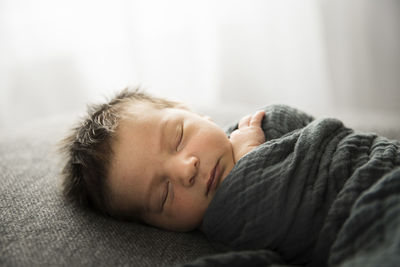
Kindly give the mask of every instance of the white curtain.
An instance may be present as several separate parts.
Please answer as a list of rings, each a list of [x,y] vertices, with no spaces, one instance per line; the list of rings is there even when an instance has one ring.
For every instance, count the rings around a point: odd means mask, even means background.
[[[329,60],[330,72],[332,85],[335,90],[334,97],[334,102],[337,107],[376,110],[395,112],[400,116],[400,0],[382,0],[378,1],[372,0],[339,0],[333,1],[325,0],[322,5],[322,14],[325,26],[325,35]]]
[[[185,102],[196,109],[243,112],[272,103],[284,103],[296,106],[312,113],[330,113],[338,108],[345,110],[355,107],[375,112],[400,113],[399,46],[399,0],[302,1],[292,0],[219,0],[190,1],[186,0],[84,0],[0,0],[0,130],[37,119],[62,113],[83,112],[87,102],[98,102],[128,85],[141,84],[154,94]],[[387,96],[378,100],[383,91]]]

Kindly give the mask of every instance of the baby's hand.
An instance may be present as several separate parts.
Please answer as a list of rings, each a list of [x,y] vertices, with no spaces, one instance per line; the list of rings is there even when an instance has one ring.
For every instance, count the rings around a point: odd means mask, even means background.
[[[249,152],[261,144],[265,142],[265,137],[264,132],[261,127],[261,123],[265,113],[264,111],[258,111],[252,115],[248,115],[244,117],[240,120],[238,125],[238,129],[232,132],[230,136],[230,140],[233,148],[234,158],[236,162],[242,157]]]

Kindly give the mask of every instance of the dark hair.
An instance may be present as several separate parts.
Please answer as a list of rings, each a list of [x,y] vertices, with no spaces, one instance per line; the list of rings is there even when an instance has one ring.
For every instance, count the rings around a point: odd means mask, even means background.
[[[123,116],[128,115],[126,108],[130,105],[138,101],[151,103],[157,108],[170,108],[179,106],[180,104],[176,102],[154,97],[137,88],[126,88],[117,94],[111,99],[105,103],[88,105],[87,113],[60,143],[60,151],[64,154],[66,162],[61,172],[62,178],[63,193],[69,200],[73,200],[88,208],[92,208],[104,214],[113,215],[109,201],[109,192],[106,181],[113,153],[112,145],[119,122]]]

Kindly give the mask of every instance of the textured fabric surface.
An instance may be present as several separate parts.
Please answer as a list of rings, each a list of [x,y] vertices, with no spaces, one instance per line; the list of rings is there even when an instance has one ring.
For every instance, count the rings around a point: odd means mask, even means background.
[[[65,201],[61,195],[59,173],[61,164],[56,152],[56,142],[60,139],[72,120],[68,118],[63,118],[33,123],[29,126],[4,132],[0,136],[0,266],[168,266],[191,261],[200,256],[215,253],[202,233],[197,232],[181,233],[164,231],[143,225],[118,221],[85,211]]]
[[[310,117],[289,107],[274,106],[267,109],[263,127],[268,141],[240,159],[222,184],[207,210],[203,224],[203,230],[210,239],[223,245],[230,250],[240,250],[235,253],[221,254],[219,264],[229,266],[230,258],[236,258],[235,264],[252,265],[252,257],[239,257],[243,253],[248,254],[248,250],[253,250],[255,263],[265,260],[265,266],[280,264],[281,260],[289,264],[325,266],[329,263],[333,266],[362,266],[369,261],[371,266],[398,266],[400,251],[400,198],[400,141],[390,140],[371,133],[355,133],[336,119],[321,119],[310,122]],[[217,255],[196,261],[200,267],[210,258],[217,262]],[[278,253],[281,258],[272,253]]]

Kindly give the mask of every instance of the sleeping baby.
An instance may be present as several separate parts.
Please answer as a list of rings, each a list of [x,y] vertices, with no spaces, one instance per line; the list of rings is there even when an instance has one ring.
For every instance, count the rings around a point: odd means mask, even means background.
[[[191,266],[221,265],[230,266],[284,264],[316,266],[353,264],[375,261],[377,266],[388,266],[399,261],[400,250],[397,245],[400,240],[400,191],[400,142],[370,134],[356,133],[335,119],[322,119],[318,120],[296,109],[282,105],[274,105],[243,118],[226,132],[206,117],[195,113],[182,104],[151,96],[142,91],[125,89],[107,103],[91,106],[87,115],[63,141],[63,150],[68,158],[62,173],[65,196],[87,206],[118,219],[137,221],[168,230],[189,231],[198,228],[213,242],[229,252],[197,259]]]

